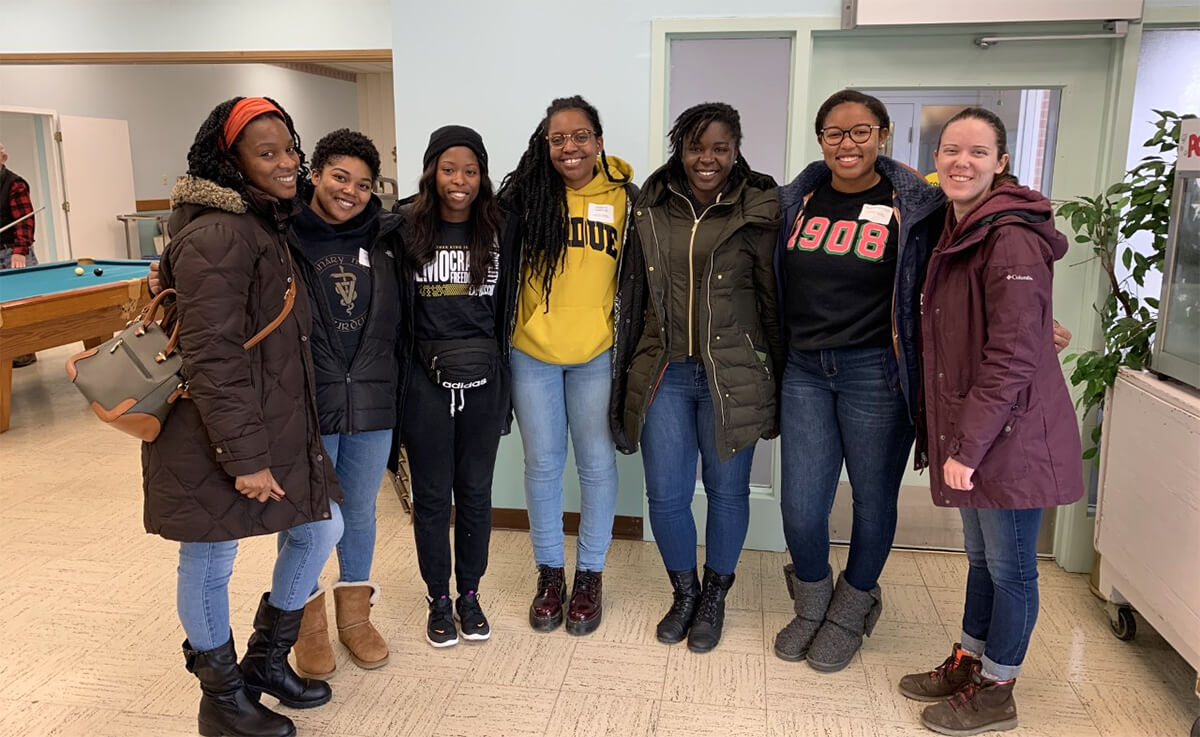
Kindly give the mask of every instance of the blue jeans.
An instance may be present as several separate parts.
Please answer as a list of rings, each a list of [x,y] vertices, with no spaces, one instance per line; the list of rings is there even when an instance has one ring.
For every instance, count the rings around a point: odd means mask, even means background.
[[[192,649],[203,651],[218,647],[229,640],[231,630],[229,613],[228,582],[231,575],[238,546],[237,540],[208,543],[184,542],[180,544],[177,591],[177,608],[180,619]],[[273,572],[269,603],[280,610],[293,611],[301,609],[313,590],[320,572],[343,531],[343,521],[338,505],[330,501],[331,519],[299,525],[280,534],[286,539],[277,556]]]
[[[1038,576],[1036,561],[1036,547],[1043,509],[1026,509],[962,508],[964,543],[969,563],[961,645],[968,650],[982,654],[983,669],[988,676],[1002,680],[1018,677],[1039,611]]]
[[[360,582],[369,580],[376,539],[376,501],[392,444],[393,430],[387,429],[353,434],[322,435],[322,442],[334,466],[344,497],[341,507],[344,523],[344,532],[337,544],[340,582]],[[285,533],[280,534],[280,545],[284,544]]]
[[[579,476],[581,504],[577,552],[577,568],[589,571],[602,571],[611,540],[618,493],[618,475],[608,414],[611,389],[611,351],[606,351],[587,363],[566,365],[546,363],[513,348],[511,356],[512,400],[524,448],[525,464],[525,491],[535,563],[558,568],[564,566],[563,501],[563,477],[567,454],[567,435],[569,430]]]
[[[849,558],[844,574],[849,585],[866,592],[876,585],[891,549],[897,522],[897,500],[906,462],[914,439],[914,430],[899,384],[897,363],[891,348],[862,348],[813,351],[790,351],[782,383],[781,422],[781,500],[784,531],[797,577],[804,582],[820,581],[828,575],[829,519],[844,460],[852,489],[853,520]]]
[[[703,364],[692,361],[669,363],[646,415],[642,437],[642,454],[651,527],[667,571],[683,571],[695,569],[697,535],[691,504],[695,490],[695,468],[699,454],[708,507],[705,550],[706,565],[718,574],[727,575],[734,572],[746,537],[749,521],[749,485],[754,446],[743,449],[723,463],[719,458],[712,401]]]

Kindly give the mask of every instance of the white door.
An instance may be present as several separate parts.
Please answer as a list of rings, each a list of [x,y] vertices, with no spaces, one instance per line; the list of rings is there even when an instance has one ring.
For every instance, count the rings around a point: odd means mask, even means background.
[[[124,229],[116,216],[136,212],[136,202],[128,123],[124,120],[59,116],[59,127],[70,246],[70,258],[122,259],[129,258]]]

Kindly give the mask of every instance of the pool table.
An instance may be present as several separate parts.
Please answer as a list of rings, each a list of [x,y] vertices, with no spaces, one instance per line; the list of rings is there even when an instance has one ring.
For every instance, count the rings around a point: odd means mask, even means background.
[[[116,260],[95,260],[86,258],[16,269],[0,270],[0,433],[9,429],[12,394],[12,359],[17,356],[79,341],[87,348],[99,345],[137,316],[149,299],[147,279],[150,261]],[[83,268],[82,276],[75,273],[77,268]]]

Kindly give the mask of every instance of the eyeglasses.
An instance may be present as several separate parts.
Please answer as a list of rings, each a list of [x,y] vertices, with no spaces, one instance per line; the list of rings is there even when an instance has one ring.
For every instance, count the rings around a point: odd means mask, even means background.
[[[564,146],[569,138],[572,141],[578,146],[585,146],[591,141],[594,135],[593,131],[589,129],[580,129],[567,134],[559,133],[551,134],[546,137],[551,147],[556,148],[560,148]]]
[[[865,143],[871,138],[873,131],[881,129],[881,125],[874,125],[860,124],[846,130],[835,127],[822,128],[819,134],[822,142],[830,146],[839,145],[847,134],[854,143]]]

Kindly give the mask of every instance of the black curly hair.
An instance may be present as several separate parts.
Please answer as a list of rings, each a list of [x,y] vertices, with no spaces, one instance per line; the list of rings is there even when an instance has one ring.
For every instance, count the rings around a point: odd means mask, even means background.
[[[244,131],[226,148],[223,143],[224,126],[235,104],[245,98],[235,97],[219,104],[211,111],[200,127],[188,152],[188,175],[209,180],[221,186],[234,190],[244,197],[247,193],[245,181],[236,161],[235,152],[243,137]],[[298,180],[302,182],[308,180],[308,170],[299,135],[296,131],[291,117],[279,103],[270,98],[264,98],[276,107],[292,138],[299,159]]]
[[[676,119],[668,134],[668,140],[671,151],[671,170],[678,176],[685,176],[682,167],[682,155],[687,145],[698,141],[708,127],[715,122],[725,123],[733,136],[737,155],[730,178],[735,182],[750,174],[752,170],[742,154],[741,147],[743,135],[740,123],[740,114],[733,106],[721,102],[710,102],[696,105],[683,111]]]
[[[480,179],[479,190],[471,208],[469,223],[471,235],[468,251],[470,264],[470,283],[472,287],[482,286],[496,257],[497,239],[501,226],[500,208],[489,177],[486,159],[478,158]],[[406,261],[408,268],[418,272],[434,259],[439,220],[440,202],[435,180],[440,156],[434,158],[422,173],[409,217],[411,234],[406,245]]]
[[[319,172],[335,158],[346,157],[358,158],[369,167],[373,181],[379,178],[381,164],[378,150],[371,138],[361,133],[344,127],[327,134],[318,141],[314,147],[311,168],[315,172]]]
[[[575,109],[587,115],[596,138],[602,137],[603,131],[598,111],[580,95],[554,99],[547,108],[545,115],[533,132],[516,168],[505,177],[499,189],[500,204],[506,211],[520,217],[524,231],[523,248],[525,260],[529,265],[531,278],[540,279],[548,310],[554,274],[565,260],[568,217],[565,183],[551,162],[549,145],[547,139],[549,123],[554,114]],[[602,147],[600,154],[602,170],[611,182],[626,183],[630,178],[614,176]]]
[[[856,103],[864,105],[877,119],[882,131],[888,131],[891,125],[890,118],[885,104],[876,97],[851,89],[844,89],[833,94],[822,103],[816,115],[814,127],[818,139],[824,126],[825,120],[836,106],[846,103]]]

